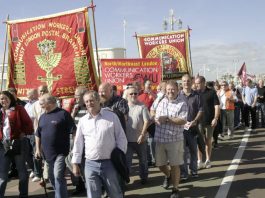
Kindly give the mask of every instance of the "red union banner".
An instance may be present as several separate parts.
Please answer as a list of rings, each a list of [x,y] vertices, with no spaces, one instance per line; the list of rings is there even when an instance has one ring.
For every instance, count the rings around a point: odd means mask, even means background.
[[[140,55],[140,57],[145,58],[160,58],[162,63],[161,62],[163,73],[163,80],[176,79],[181,78],[181,76],[188,73],[188,74],[192,75],[192,70],[190,58],[189,41],[189,30],[184,30],[180,31],[174,32],[155,34],[143,35],[137,35],[137,39]]]
[[[55,96],[61,97],[72,96],[77,86],[86,86],[92,89],[96,89],[98,80],[96,76],[90,33],[87,7],[79,9],[47,16],[29,19],[21,20],[8,21],[9,49],[9,61],[8,78],[7,87],[16,87],[19,97],[25,97],[28,89],[36,88],[41,85],[47,85],[50,92]]]
[[[161,79],[161,63],[160,59],[156,58],[151,58],[147,59],[101,59],[102,73],[102,82],[107,82],[116,85],[119,91],[123,90],[125,85],[134,81],[138,81],[142,83],[146,80],[148,80],[152,81],[153,85],[157,86],[160,83]]]

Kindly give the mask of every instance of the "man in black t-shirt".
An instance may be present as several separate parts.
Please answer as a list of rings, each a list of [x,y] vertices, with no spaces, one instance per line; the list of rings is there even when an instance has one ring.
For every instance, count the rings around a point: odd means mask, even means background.
[[[211,168],[211,164],[210,160],[211,158],[212,144],[212,138],[214,129],[217,124],[218,119],[219,117],[220,111],[219,104],[220,106],[219,100],[215,91],[206,87],[206,82],[204,76],[200,76],[195,79],[195,84],[197,89],[201,96],[203,113],[202,118],[199,125],[199,129],[202,134],[204,138],[205,142],[206,161],[205,162],[203,166],[202,161],[202,154],[199,150],[198,153],[198,169],[203,168],[201,167],[207,168]]]
[[[56,98],[49,94],[44,94],[39,101],[40,106],[45,109],[45,113],[40,116],[38,127],[35,134],[36,145],[36,149],[35,158],[41,158],[41,150],[49,167],[48,172],[50,181],[55,192],[55,197],[68,197],[66,181],[64,176],[65,170],[65,157],[69,154],[70,146],[70,134],[76,130],[76,126],[70,114],[66,111],[62,109],[57,107]]]
[[[260,127],[265,127],[265,93],[264,80],[260,79],[258,83],[258,88],[257,86],[258,92],[257,105],[257,109],[258,113],[260,110],[261,114],[261,120]],[[259,120],[259,115],[258,117],[258,122]]]

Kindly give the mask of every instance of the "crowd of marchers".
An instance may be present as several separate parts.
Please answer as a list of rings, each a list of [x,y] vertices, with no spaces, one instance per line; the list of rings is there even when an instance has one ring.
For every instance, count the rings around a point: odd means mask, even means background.
[[[159,83],[156,91],[152,90],[152,82],[147,80],[142,84],[138,82],[129,83],[122,93],[118,94],[116,86],[108,83],[103,83],[99,85],[98,91],[89,90],[85,87],[77,87],[75,91],[74,104],[69,108],[61,108],[61,101],[48,92],[47,86],[43,85],[38,88],[29,90],[27,94],[27,102],[21,101],[16,94],[16,89],[12,88],[0,93],[0,198],[4,197],[8,180],[18,176],[19,182],[19,198],[28,197],[28,189],[29,179],[45,186],[49,182],[53,188],[56,198],[65,198],[69,196],[65,177],[66,168],[70,172],[72,183],[75,187],[74,196],[84,192],[90,198],[99,198],[103,196],[113,198],[123,198],[132,173],[132,163],[134,152],[138,157],[140,183],[144,185],[152,180],[148,178],[148,168],[156,166],[166,176],[161,183],[163,188],[167,189],[172,185],[170,198],[182,197],[178,187],[180,182],[199,177],[198,170],[204,168],[211,168],[212,148],[218,148],[218,140],[226,138],[233,139],[236,128],[243,127],[247,130],[252,131],[259,127],[265,127],[265,89],[263,80],[259,80],[258,84],[254,84],[250,79],[236,86],[231,82],[224,81],[207,82],[203,76],[191,77],[185,74],[179,83],[173,80]]]

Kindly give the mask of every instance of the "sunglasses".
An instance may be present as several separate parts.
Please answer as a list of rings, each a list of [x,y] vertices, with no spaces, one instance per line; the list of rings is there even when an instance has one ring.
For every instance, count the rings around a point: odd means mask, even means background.
[[[138,95],[138,93],[131,93],[128,95]]]

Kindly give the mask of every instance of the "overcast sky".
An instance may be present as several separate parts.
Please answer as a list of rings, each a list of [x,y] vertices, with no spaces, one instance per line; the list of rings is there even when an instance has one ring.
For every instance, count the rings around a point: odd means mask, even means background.
[[[94,0],[96,25],[97,30],[98,46],[101,48],[123,47],[124,43],[123,19],[126,19],[127,23],[125,38],[128,58],[138,58],[139,56],[136,41],[133,36],[137,31],[137,34],[147,34],[163,32],[162,23],[164,18],[169,16],[169,10],[173,9],[176,18],[180,17],[183,22],[183,28],[192,27],[191,38],[191,53],[194,75],[199,72],[203,73],[203,68],[207,68],[206,72],[206,77],[210,80],[214,80],[217,75],[217,70],[220,75],[225,72],[233,72],[238,71],[244,61],[246,64],[248,73],[253,74],[264,73],[265,59],[264,53],[265,51],[265,11],[265,0],[190,0]],[[0,0],[0,20],[4,21],[9,13],[11,19],[17,19],[41,16],[78,8],[90,5],[90,0]],[[0,23],[0,56],[0,63],[3,59],[4,43],[6,29],[5,24]]]

